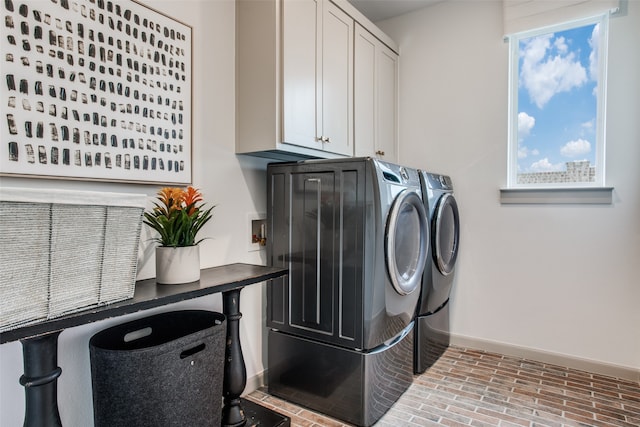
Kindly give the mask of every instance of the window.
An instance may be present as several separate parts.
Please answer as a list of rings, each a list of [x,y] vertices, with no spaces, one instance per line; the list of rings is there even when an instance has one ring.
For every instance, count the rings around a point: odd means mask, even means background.
[[[604,187],[605,164],[604,160],[606,59],[608,15],[510,35],[510,79],[508,188],[544,187]]]

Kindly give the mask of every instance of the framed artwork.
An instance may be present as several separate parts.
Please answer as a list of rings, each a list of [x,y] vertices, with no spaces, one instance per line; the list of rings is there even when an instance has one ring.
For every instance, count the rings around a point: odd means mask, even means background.
[[[0,174],[7,176],[24,176],[92,180],[177,184],[189,184],[192,178],[191,108],[192,28],[134,1],[80,0],[51,0],[45,1],[3,0],[0,70],[2,77],[0,99],[5,104],[2,108]]]

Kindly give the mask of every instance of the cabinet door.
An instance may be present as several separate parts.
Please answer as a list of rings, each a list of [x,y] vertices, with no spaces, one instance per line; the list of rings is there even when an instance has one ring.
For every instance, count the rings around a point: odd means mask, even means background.
[[[397,162],[397,116],[398,112],[397,105],[398,58],[397,54],[384,45],[380,44],[376,59],[377,81],[377,98],[376,107],[377,111],[376,128],[376,153],[385,153],[380,155],[383,159],[394,162]]]
[[[376,77],[375,66],[377,41],[374,36],[359,25],[356,25],[355,38],[354,63],[354,144],[355,156],[359,157],[368,156],[375,157],[375,128],[376,108],[375,95]]]
[[[355,38],[354,66],[355,78],[354,84],[355,134],[354,148],[356,156],[370,156],[394,162],[397,160],[397,55],[363,27],[356,25]]]
[[[299,145],[320,150],[324,147],[322,141],[318,138],[321,134],[317,124],[318,106],[321,101],[321,92],[317,84],[321,66],[322,44],[321,46],[322,0],[298,0],[294,1],[283,1],[283,112],[284,129],[283,142]]]
[[[331,152],[353,156],[353,145],[352,141],[353,129],[353,35],[354,20],[329,1],[325,1],[324,6],[322,36],[322,104],[321,111],[322,135],[324,142],[323,150]]]

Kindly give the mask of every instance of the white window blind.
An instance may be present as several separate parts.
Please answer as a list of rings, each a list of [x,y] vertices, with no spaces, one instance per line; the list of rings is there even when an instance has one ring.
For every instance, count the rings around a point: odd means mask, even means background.
[[[584,18],[619,10],[620,0],[503,0],[503,15],[504,35],[509,35]]]

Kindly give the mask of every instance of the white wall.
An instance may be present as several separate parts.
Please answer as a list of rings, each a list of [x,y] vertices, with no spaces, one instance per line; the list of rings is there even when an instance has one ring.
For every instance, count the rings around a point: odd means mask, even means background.
[[[235,88],[235,5],[233,0],[199,1],[177,1],[145,1],[148,5],[193,26],[193,96],[193,131],[194,185],[202,190],[207,200],[217,205],[212,221],[201,231],[202,236],[212,237],[201,244],[201,267],[210,267],[234,262],[263,263],[266,258],[263,252],[247,252],[247,213],[264,212],[266,203],[266,169],[264,160],[235,155]],[[93,334],[112,325],[157,312],[185,308],[200,308],[221,311],[221,298],[216,295],[115,319],[111,319],[64,331],[59,338],[59,365],[63,370],[58,382],[58,399],[63,426],[91,426],[93,422],[88,341]],[[21,346],[19,342],[0,345],[0,426],[22,426],[24,414],[24,389],[17,383],[23,371]],[[241,295],[241,337],[249,379],[263,371],[262,349],[263,327],[263,284],[244,289]],[[155,194],[159,186],[2,178],[2,186],[58,188]],[[155,276],[153,253],[145,242],[140,261],[139,279]]]
[[[400,161],[405,164],[451,175],[461,213],[461,249],[452,299],[452,331],[459,341],[470,341],[488,348],[504,345],[613,365],[640,372],[640,172],[640,53],[640,2],[628,2],[628,15],[610,20],[606,184],[615,187],[613,205],[500,205],[499,188],[506,185],[508,44],[502,38],[502,6],[500,1],[448,1],[378,24],[400,45]]]
[[[629,17],[611,20],[608,152],[608,184],[616,187],[613,206],[500,206],[497,189],[505,183],[507,46],[501,41],[501,3],[453,1],[387,22],[380,25],[401,45],[401,161],[409,165],[447,173],[453,177],[462,217],[462,246],[453,300],[453,330],[456,334],[576,356],[628,367],[640,368],[640,343],[638,338],[640,286],[638,261],[640,257],[640,168],[635,167],[640,155],[640,82],[640,52],[637,48],[640,24],[640,4],[629,2]],[[213,221],[201,233],[212,238],[202,243],[202,268],[236,262],[263,263],[264,254],[246,251],[247,214],[266,210],[265,160],[234,155],[234,0],[144,1],[149,5],[192,26],[194,42],[193,109],[194,183],[216,207]],[[92,411],[88,340],[96,332],[114,324],[153,313],[157,310],[65,330],[59,340],[59,406],[64,426],[92,426]],[[0,426],[21,425],[24,412],[24,391],[17,381],[23,370],[20,343],[11,343],[0,346]],[[249,379],[263,371],[263,285],[243,290],[241,336]],[[154,194],[158,187],[150,186],[2,178],[2,185],[10,186],[79,189]],[[187,308],[222,309],[219,295],[162,308],[168,310]],[[142,249],[139,279],[154,276],[152,251]]]

